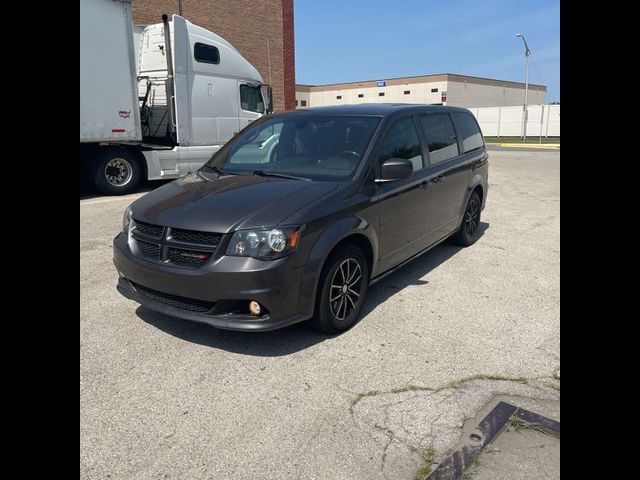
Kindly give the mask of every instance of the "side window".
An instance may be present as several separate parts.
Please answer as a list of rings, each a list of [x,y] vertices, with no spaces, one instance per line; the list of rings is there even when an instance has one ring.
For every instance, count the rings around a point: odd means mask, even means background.
[[[413,120],[410,116],[395,122],[387,132],[383,141],[381,153],[379,159],[380,163],[391,158],[401,158],[411,160],[414,172],[420,170],[424,167],[420,144]]]
[[[217,47],[201,43],[195,43],[194,48],[194,57],[198,62],[207,63],[218,64],[220,61],[219,51]]]
[[[255,112],[260,113],[264,113],[264,105],[260,89],[260,87],[254,87],[244,84],[240,84],[240,97],[241,107],[243,110]]]
[[[457,142],[453,125],[448,114],[433,114],[420,117],[420,123],[427,141],[430,158],[432,165],[446,161],[459,155]]]
[[[476,121],[471,114],[455,112],[453,114],[454,121],[459,135],[462,139],[464,152],[468,152],[481,147],[484,145],[483,138]]]

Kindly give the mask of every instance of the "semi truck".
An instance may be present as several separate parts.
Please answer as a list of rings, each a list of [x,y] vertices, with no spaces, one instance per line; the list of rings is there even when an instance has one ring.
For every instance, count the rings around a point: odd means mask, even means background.
[[[104,194],[115,195],[131,193],[142,179],[157,180],[178,178],[197,169],[234,135],[250,123],[272,110],[272,90],[254,66],[231,44],[219,35],[196,25],[178,15],[162,15],[162,22],[141,28],[133,26],[131,0],[80,0],[80,164],[81,182],[88,181]]]

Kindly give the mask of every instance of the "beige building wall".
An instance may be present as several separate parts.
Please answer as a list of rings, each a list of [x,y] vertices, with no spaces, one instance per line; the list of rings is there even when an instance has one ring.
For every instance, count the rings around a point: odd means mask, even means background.
[[[367,86],[358,88],[354,88],[325,90],[316,90],[312,87],[310,93],[311,106],[344,105],[366,103],[440,103],[442,89],[446,87],[446,82],[435,82],[431,83],[427,83],[396,85],[388,85],[384,87],[371,87]],[[437,89],[437,92],[431,92],[432,89]],[[384,96],[380,96],[379,93],[384,93]],[[406,95],[405,92],[411,92]]]
[[[448,81],[447,90],[447,101],[446,105],[453,106],[458,106],[467,108],[478,107],[488,107],[507,106],[524,105],[524,100],[525,92],[524,85],[520,88],[509,86],[486,85],[469,82]],[[546,103],[546,91],[535,87],[531,87],[528,93],[528,104],[533,105],[542,104]]]
[[[478,107],[490,107],[524,105],[524,84],[520,83],[447,74],[439,74],[428,76],[403,78],[387,80],[385,86],[378,87],[376,81],[369,81],[341,84],[312,86],[308,85],[297,85],[296,90],[297,108],[302,108],[369,103],[393,103],[442,104],[469,108]],[[538,85],[529,85],[529,104],[542,104],[546,102],[546,87]],[[300,104],[303,99],[307,102],[305,107]],[[442,94],[446,92],[446,100],[443,101]]]
[[[296,109],[303,108],[309,108],[310,106],[310,96],[311,96],[309,91],[297,90],[296,91],[295,105]]]

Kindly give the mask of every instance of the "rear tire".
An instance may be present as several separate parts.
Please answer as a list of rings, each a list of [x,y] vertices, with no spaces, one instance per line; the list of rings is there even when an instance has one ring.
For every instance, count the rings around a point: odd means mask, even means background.
[[[316,297],[315,312],[311,322],[313,328],[327,334],[336,334],[348,330],[358,321],[368,290],[370,267],[362,250],[353,244],[345,244],[331,254],[326,262],[321,275]]]
[[[98,190],[104,194],[109,195],[121,195],[132,193],[136,188],[141,180],[142,172],[142,168],[138,159],[132,152],[124,148],[117,149],[109,149],[99,152],[95,158],[93,174],[93,181]]]
[[[480,236],[481,199],[477,192],[473,192],[467,203],[460,228],[456,234],[452,238],[454,243],[461,246],[469,246],[476,242]]]

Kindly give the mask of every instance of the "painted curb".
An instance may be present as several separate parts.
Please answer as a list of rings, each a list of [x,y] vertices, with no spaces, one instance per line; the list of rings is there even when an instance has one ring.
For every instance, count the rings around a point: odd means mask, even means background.
[[[511,148],[509,147],[530,148],[553,149],[559,149],[561,144],[536,144],[504,143],[499,143],[498,146],[502,147],[506,147]]]
[[[560,437],[560,423],[527,410],[501,401],[492,410],[479,424],[469,437],[462,447],[443,460],[433,472],[424,479],[427,480],[461,480],[465,470],[470,466],[488,443],[503,431],[510,418],[515,415],[525,421],[534,424],[549,434]]]

